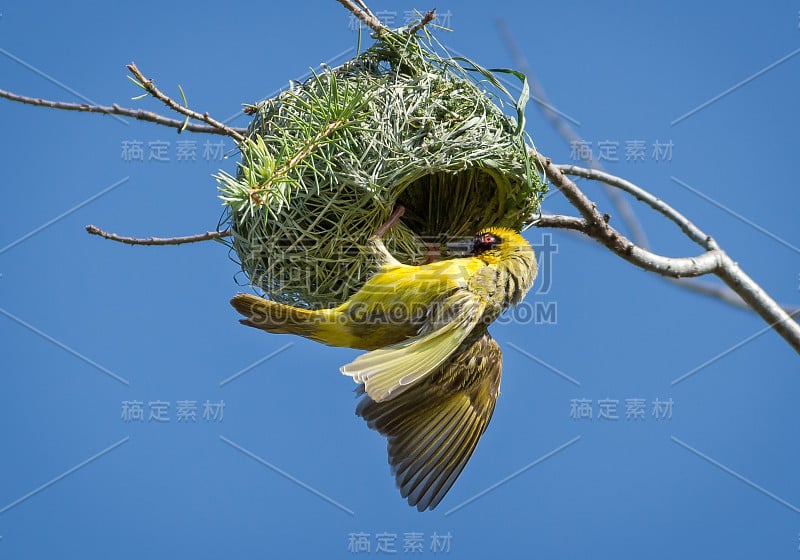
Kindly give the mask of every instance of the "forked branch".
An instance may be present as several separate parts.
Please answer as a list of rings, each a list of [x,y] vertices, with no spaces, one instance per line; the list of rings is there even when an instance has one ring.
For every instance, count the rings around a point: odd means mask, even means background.
[[[208,112],[201,114],[177,102],[159,90],[155,85],[152,80],[146,78],[140,71],[135,63],[131,62],[127,67],[134,77],[136,82],[151,95],[165,104],[172,110],[189,118],[204,122],[234,139],[238,143],[244,142],[245,136],[237,130],[229,127],[211,117]]]
[[[789,343],[796,352],[800,353],[800,325],[792,318],[798,311],[788,313],[778,304],[723,251],[713,238],[706,234],[675,209],[634,184],[601,171],[553,164],[549,159],[537,154],[537,161],[549,179],[579,212],[584,220],[580,224],[580,231],[598,241],[620,257],[643,269],[668,277],[678,278],[714,274],[720,278],[776,331]],[[612,227],[592,202],[566,174],[590,178],[624,190],[632,194],[678,225],[689,238],[703,248],[704,252],[695,257],[666,257],[637,246]]]

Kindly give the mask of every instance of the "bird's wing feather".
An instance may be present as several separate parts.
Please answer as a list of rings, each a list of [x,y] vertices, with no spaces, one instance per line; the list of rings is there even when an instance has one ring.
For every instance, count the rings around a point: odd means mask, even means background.
[[[396,344],[374,350],[360,356],[341,368],[341,372],[352,377],[357,383],[364,383],[367,392],[372,399],[379,402],[393,398],[436,369],[455,351],[477,324],[485,307],[485,301],[466,290],[456,289],[431,308],[419,335]]]
[[[365,419],[370,427],[387,436],[389,460],[402,496],[421,511],[435,508],[454,483],[470,458],[491,418],[499,391],[501,372],[501,353],[497,343],[486,334],[473,343],[463,346],[436,372],[435,377],[388,401],[378,403],[366,395],[358,405],[356,412]]]

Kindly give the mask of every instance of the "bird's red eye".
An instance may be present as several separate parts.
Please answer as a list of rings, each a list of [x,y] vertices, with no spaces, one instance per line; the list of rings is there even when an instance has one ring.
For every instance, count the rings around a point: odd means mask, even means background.
[[[476,255],[495,249],[502,241],[502,239],[493,233],[489,232],[478,232],[473,239],[472,255]]]

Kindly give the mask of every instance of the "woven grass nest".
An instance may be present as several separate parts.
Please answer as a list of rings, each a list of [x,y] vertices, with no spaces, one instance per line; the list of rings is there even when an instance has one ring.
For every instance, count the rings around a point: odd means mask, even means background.
[[[506,70],[523,81],[522,95],[515,100],[491,72],[465,59],[445,57],[431,36],[418,37],[394,32],[384,33],[376,44],[338,68],[325,70],[269,100],[248,107],[254,117],[248,129],[247,140],[240,145],[242,158],[235,176],[221,171],[216,177],[232,235],[230,244],[250,282],[276,301],[313,309],[340,305],[376,271],[377,261],[368,246],[368,239],[390,215],[398,202],[407,209],[402,219],[386,236],[386,246],[399,260],[413,265],[422,262],[431,247],[473,234],[482,226],[501,225],[518,229],[537,211],[546,186],[532,162],[523,128],[527,86],[523,75]],[[516,119],[504,114],[504,105],[516,110]]]

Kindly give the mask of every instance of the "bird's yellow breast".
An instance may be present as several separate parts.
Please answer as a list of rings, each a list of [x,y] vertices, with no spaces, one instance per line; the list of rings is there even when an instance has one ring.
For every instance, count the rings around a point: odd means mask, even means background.
[[[483,310],[481,323],[483,330],[507,307],[518,302],[530,286],[536,273],[534,253],[525,239],[512,230],[501,228],[488,228],[487,232],[493,233],[502,240],[498,246],[470,257],[457,258],[416,266],[388,262],[346,302],[336,308],[322,311],[329,319],[321,322],[313,338],[332,345],[368,349],[374,349],[398,343],[419,334],[435,309],[461,305],[456,303],[466,292]]]
[[[468,289],[470,278],[481,268],[487,265],[477,258],[460,258],[417,266],[408,265],[386,264],[355,294],[346,302],[330,312],[339,319],[321,326],[321,336],[328,338],[338,345],[369,349],[384,347],[417,335],[433,303],[460,289]]]

